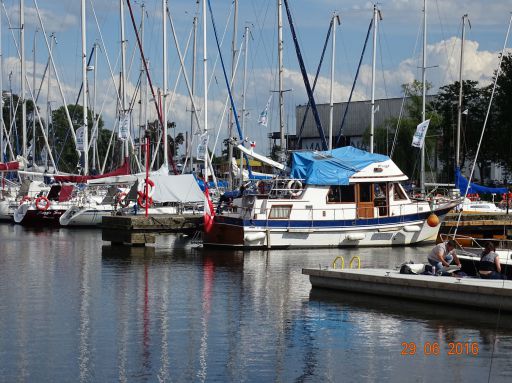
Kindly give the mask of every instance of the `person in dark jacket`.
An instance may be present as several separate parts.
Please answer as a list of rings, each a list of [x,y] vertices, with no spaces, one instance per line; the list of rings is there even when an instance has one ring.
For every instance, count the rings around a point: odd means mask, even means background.
[[[488,242],[485,247],[482,253],[480,263],[478,269],[479,274],[481,278],[486,279],[508,279],[501,272],[501,266],[499,256],[495,251],[495,247],[492,242]]]

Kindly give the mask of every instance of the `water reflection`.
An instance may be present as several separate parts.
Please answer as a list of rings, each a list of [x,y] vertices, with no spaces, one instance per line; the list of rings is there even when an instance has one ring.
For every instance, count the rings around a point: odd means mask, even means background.
[[[22,228],[0,225],[0,368],[6,381],[234,381],[337,381],[352,376],[364,381],[413,381],[428,378],[443,380],[446,371],[453,371],[453,381],[486,380],[491,356],[495,359],[491,377],[494,382],[511,379],[512,317],[492,313],[364,296],[312,290],[307,278],[301,274],[301,268],[329,265],[336,256],[342,254],[349,259],[354,255],[360,256],[364,267],[392,267],[407,260],[422,261],[429,248],[266,251],[249,252],[194,249],[182,237],[160,236],[155,248],[104,246],[99,232],[83,230],[27,231]],[[481,349],[479,357],[436,358],[419,355],[409,358],[401,356],[401,342],[439,342],[445,349],[448,342],[477,341]]]

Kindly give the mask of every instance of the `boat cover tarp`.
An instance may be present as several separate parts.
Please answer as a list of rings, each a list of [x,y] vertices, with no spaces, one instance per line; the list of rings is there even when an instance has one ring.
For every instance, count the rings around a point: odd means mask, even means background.
[[[228,182],[220,180],[217,180],[217,183],[218,187],[227,188],[228,186]],[[196,181],[199,186],[199,187],[204,193],[204,180],[200,179],[201,178],[196,178]],[[211,181],[208,182],[208,187],[209,189],[213,189],[216,188],[215,182]]]
[[[291,178],[304,179],[306,184],[317,185],[348,185],[351,176],[373,163],[381,162],[389,160],[389,156],[367,152],[351,146],[347,146],[330,151],[312,152],[297,152],[293,153],[292,161]]]
[[[127,175],[130,173],[130,169],[129,162],[125,161],[123,165],[116,169],[111,172],[98,175],[87,175],[89,176],[78,175],[54,176],[55,181],[60,182],[82,183],[86,183],[89,180],[106,178],[107,177],[123,175]]]
[[[155,202],[178,202],[182,203],[193,202],[200,202],[204,201],[204,195],[200,189],[193,175],[189,174],[182,175],[152,175],[151,178],[155,185],[155,189],[152,197]],[[140,184],[144,180],[139,180]]]
[[[488,187],[480,185],[473,183],[471,183],[467,193],[470,194],[480,193],[497,194],[507,193],[508,189],[503,187],[499,188]],[[466,193],[466,189],[468,186],[468,180],[461,174],[460,169],[457,168],[455,174],[455,184],[462,194]]]

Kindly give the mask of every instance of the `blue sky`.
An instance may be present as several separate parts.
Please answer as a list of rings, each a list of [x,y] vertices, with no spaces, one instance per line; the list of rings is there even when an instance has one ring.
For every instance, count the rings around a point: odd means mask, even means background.
[[[428,79],[435,89],[456,79],[459,60],[461,16],[468,12],[472,27],[468,32],[464,77],[488,83],[497,64],[497,53],[502,47],[512,6],[509,1],[499,0],[490,2],[473,0],[432,1],[428,2],[428,65],[436,67],[428,71]],[[325,36],[333,11],[339,12],[341,20],[337,35],[335,77],[335,102],[342,102],[347,100],[372,12],[372,2],[321,0],[312,1],[296,0],[290,2],[300,43],[310,78],[315,73]],[[257,117],[265,105],[271,90],[277,89],[276,24],[276,0],[240,0],[239,7],[237,47],[241,43],[245,24],[251,28],[248,59],[247,116],[248,138],[257,142],[258,151],[267,152],[267,133],[278,129],[277,116],[277,96],[273,99],[268,128],[258,126]],[[377,97],[400,97],[400,85],[420,77],[421,54],[422,0],[390,0],[379,3],[383,18],[380,24],[377,72]],[[64,88],[67,102],[74,103],[81,80],[80,1],[38,0],[47,35],[54,31],[57,39],[55,54],[57,70]],[[87,37],[89,49],[100,37],[91,11],[94,6],[105,41],[105,47],[98,57],[98,81],[97,110],[104,103],[103,115],[108,127],[113,125],[115,111],[115,94],[105,57],[108,52],[116,79],[119,71],[119,5],[117,1],[87,0]],[[307,101],[287,22],[284,14],[284,42],[285,88],[293,90],[286,94],[287,123],[291,132],[295,130],[294,107]],[[146,11],[145,48],[155,86],[162,87],[162,72],[161,57],[162,41],[161,0],[144,1]],[[214,75],[209,90],[209,129],[216,134],[226,94],[220,63],[212,71],[217,55],[210,19],[208,15],[208,55],[209,73]],[[27,72],[31,83],[34,32],[36,27],[36,79],[39,87],[48,55],[32,0],[25,0]],[[196,0],[173,0],[169,4],[183,53],[197,7]],[[8,87],[8,74],[12,72],[13,92],[19,92],[19,64],[5,14],[2,9],[2,46],[4,62],[4,89]],[[220,35],[228,24],[222,51],[227,67],[231,68],[232,1],[211,0]],[[189,130],[190,125],[190,103],[182,75],[168,119],[177,122],[177,131]],[[127,62],[132,64],[129,78],[128,97],[132,97],[139,72],[139,56],[129,15],[126,11]],[[371,43],[367,49],[354,99],[367,99],[370,94],[371,72]],[[318,102],[327,102],[329,95],[330,50],[329,46],[315,95]],[[180,66],[168,24],[169,90],[173,90]],[[202,30],[198,34],[197,94],[202,95]],[[240,59],[235,88],[236,102],[241,110],[243,54]],[[13,27],[18,24],[18,1],[4,0]],[[54,80],[50,99],[57,108],[63,103]],[[136,21],[140,21],[142,0],[132,1]],[[187,76],[191,79],[191,47],[186,58]],[[226,121],[220,127],[220,140],[226,136]],[[39,108],[46,109],[46,89]],[[134,115],[135,124],[139,117],[137,110]],[[198,97],[197,104],[202,106],[202,99]],[[213,135],[210,145],[216,140]]]

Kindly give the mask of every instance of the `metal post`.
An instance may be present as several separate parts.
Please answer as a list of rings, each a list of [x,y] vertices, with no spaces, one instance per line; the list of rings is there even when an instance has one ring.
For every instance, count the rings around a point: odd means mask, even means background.
[[[456,143],[456,150],[455,167],[459,169],[460,163],[460,141],[461,127],[462,113],[463,91],[463,81],[462,79],[464,50],[465,30],[465,22],[468,14],[462,15],[462,26],[461,49],[460,61],[459,74],[459,96],[457,114],[457,120]]]
[[[422,80],[422,123],[426,118],[426,68],[427,64],[426,57],[427,33],[427,0],[424,0],[424,14],[423,37],[423,45]],[[421,150],[421,160],[420,183],[420,190],[422,195],[425,195],[425,154],[426,138],[425,138],[422,145]]]

